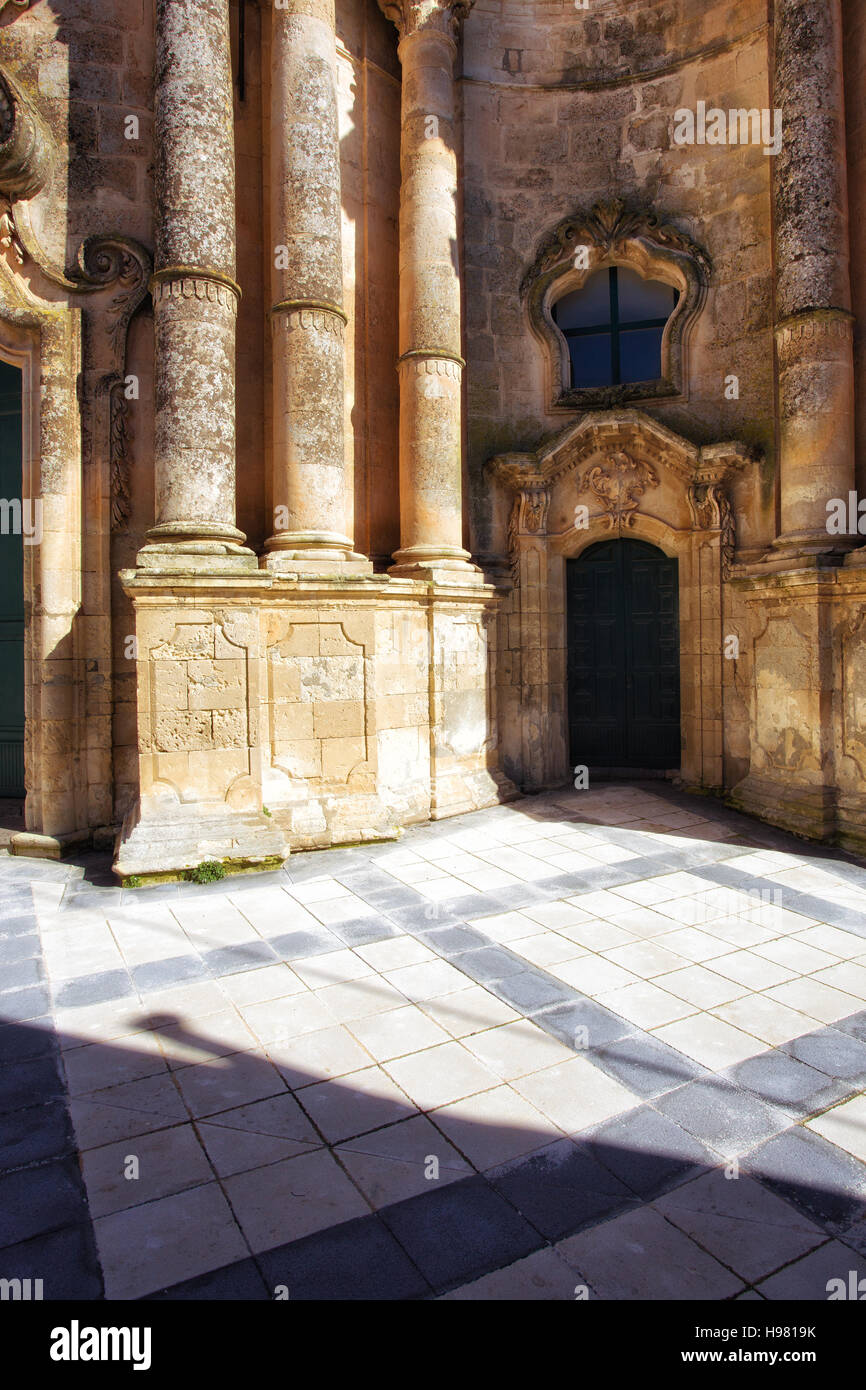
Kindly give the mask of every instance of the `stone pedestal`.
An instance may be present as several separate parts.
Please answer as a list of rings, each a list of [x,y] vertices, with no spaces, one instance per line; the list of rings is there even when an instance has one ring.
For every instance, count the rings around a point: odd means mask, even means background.
[[[206,860],[218,860],[232,872],[274,864],[296,849],[396,838],[406,825],[481,808],[514,795],[514,789],[499,772],[494,683],[495,655],[490,626],[499,597],[491,586],[448,586],[382,577],[280,576],[267,571],[219,576],[164,577],[140,570],[124,572],[122,580],[135,605],[138,673],[140,804],[126,824],[114,869],[120,876],[174,877]]]

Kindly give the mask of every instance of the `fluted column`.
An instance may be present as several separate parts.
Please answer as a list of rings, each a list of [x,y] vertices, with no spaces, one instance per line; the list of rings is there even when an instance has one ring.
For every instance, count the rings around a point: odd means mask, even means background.
[[[235,281],[235,198],[233,113],[227,0],[156,0],[155,115],[157,217],[155,267],[151,284],[155,324],[155,523],[138,560],[148,566],[203,564],[221,567],[256,563],[235,523],[235,337],[239,289]]]
[[[267,568],[297,570],[299,562],[373,568],[353,553],[352,480],[344,449],[344,333],[340,151],[339,147],[334,0],[288,0],[272,12],[271,127],[271,250],[273,381],[273,532],[265,545]]]
[[[474,0],[379,0],[383,11],[397,24],[402,72],[400,255],[399,277],[400,471],[401,546],[390,573],[410,576],[432,570],[476,572],[463,546],[462,471],[462,340],[458,218],[457,211],[458,177],[455,141],[456,107],[454,69],[460,25]]]
[[[847,498],[854,485],[854,394],[842,57],[841,0],[777,0],[775,10],[775,107],[783,113],[781,152],[774,158],[774,189],[778,364],[780,417],[781,534],[775,546],[784,551],[811,553],[845,547],[844,538],[827,534],[827,501]]]

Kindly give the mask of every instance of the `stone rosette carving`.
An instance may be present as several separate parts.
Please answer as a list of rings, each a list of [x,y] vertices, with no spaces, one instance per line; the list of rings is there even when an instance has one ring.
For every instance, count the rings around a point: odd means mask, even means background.
[[[472,8],[475,0],[379,0],[381,10],[397,27],[401,39],[423,30],[438,31],[457,38],[460,27]]]
[[[589,491],[602,506],[605,525],[611,529],[633,526],[635,513],[645,492],[649,488],[658,486],[659,480],[658,475],[652,465],[640,459],[634,459],[625,451],[618,451],[609,455],[603,464],[597,464],[587,470],[580,481],[578,491]]]

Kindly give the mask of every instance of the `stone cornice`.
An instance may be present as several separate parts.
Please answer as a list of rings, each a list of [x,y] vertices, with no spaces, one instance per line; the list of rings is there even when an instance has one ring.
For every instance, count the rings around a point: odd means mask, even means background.
[[[418,32],[439,32],[451,37],[457,37],[462,22],[471,10],[474,0],[379,0],[380,9],[396,25],[401,40]]]

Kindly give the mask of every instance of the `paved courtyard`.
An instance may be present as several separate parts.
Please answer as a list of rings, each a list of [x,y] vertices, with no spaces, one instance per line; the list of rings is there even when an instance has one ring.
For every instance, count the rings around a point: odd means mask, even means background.
[[[45,1298],[622,1299],[826,1299],[828,1280],[866,1274],[866,871],[842,853],[810,846],[662,783],[613,784],[554,793],[410,831],[397,843],[292,856],[285,871],[198,885],[119,890],[99,861],[72,866],[0,857],[0,1277],[43,1278]]]

